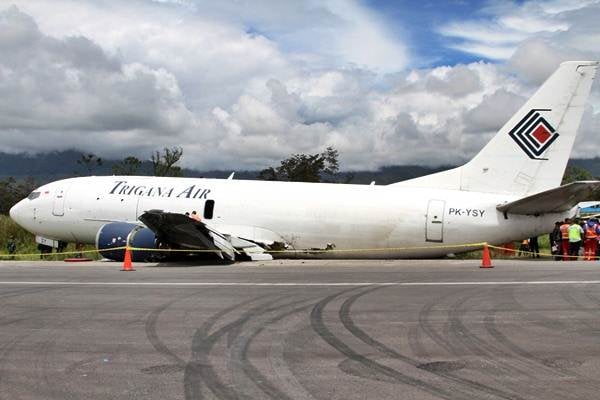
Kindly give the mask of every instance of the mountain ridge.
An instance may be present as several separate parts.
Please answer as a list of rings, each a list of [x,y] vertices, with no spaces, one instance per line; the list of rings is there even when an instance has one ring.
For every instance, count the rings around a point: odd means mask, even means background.
[[[11,177],[20,180],[30,177],[34,177],[36,184],[42,184],[60,179],[77,176],[82,176],[91,174],[82,166],[76,162],[81,159],[82,152],[75,150],[65,150],[34,154],[21,153],[15,154],[0,152],[0,179]],[[357,184],[368,184],[373,181],[383,185],[414,178],[456,167],[452,165],[448,165],[433,167],[413,165],[394,165],[382,167],[374,171],[365,170],[353,171],[342,171],[353,178],[348,183]],[[259,170],[201,170],[185,168],[181,170],[185,177],[226,178],[234,171],[236,179],[258,179]],[[569,159],[569,165],[586,169],[594,176],[600,176],[600,157],[586,159]],[[106,159],[101,166],[95,166],[90,173],[96,175],[112,175],[112,167],[122,161]],[[140,169],[140,175],[150,175],[152,166],[150,161],[144,161]]]

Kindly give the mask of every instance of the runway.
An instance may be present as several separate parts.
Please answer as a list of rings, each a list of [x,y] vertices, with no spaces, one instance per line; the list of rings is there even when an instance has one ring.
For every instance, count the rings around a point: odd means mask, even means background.
[[[478,260],[326,261],[291,260],[220,265],[175,265],[135,264],[136,272],[121,272],[119,263],[0,262],[0,398],[21,399],[138,399],[569,399],[596,398],[600,385],[600,262],[494,261],[495,269],[480,269]]]

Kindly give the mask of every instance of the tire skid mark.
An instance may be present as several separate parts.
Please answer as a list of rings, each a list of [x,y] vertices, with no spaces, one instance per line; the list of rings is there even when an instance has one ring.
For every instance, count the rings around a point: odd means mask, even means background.
[[[400,360],[416,368],[422,363],[417,360],[401,354],[370,336],[363,330],[357,326],[352,318],[351,309],[352,305],[361,297],[384,287],[374,287],[353,295],[346,300],[342,305],[339,312],[340,319],[347,330],[354,336],[384,355]],[[426,371],[432,374],[452,381],[465,386],[471,390],[475,390],[504,399],[515,399],[519,397],[513,393],[508,393],[472,380],[458,377],[448,372],[440,371]],[[466,393],[470,395],[473,393]]]
[[[313,304],[309,304],[291,309],[264,321],[259,321],[258,326],[249,333],[238,338],[233,346],[232,357],[233,364],[241,365],[243,372],[251,379],[254,384],[268,396],[273,399],[293,399],[278,388],[249,361],[248,356],[248,352],[251,342],[268,326],[301,311],[309,309]],[[287,303],[275,309],[266,312],[277,311],[286,308],[292,307],[302,303],[305,303],[309,300],[300,300]]]
[[[561,295],[563,299],[573,306],[576,307],[577,311],[584,311],[589,314],[593,316],[598,317],[600,311],[596,307],[588,308],[590,307],[585,307],[578,301],[577,301],[573,295],[567,292],[567,287],[561,291]],[[589,291],[589,287],[584,287],[583,293],[587,299],[593,302],[596,306],[600,306],[600,298],[599,298]],[[562,330],[567,330],[571,326],[563,322],[553,320],[554,322],[554,326],[558,325]],[[598,337],[598,335],[593,335],[583,334],[579,329],[572,333],[589,338],[592,337]],[[599,328],[593,325],[586,321],[582,321],[583,324],[591,330],[599,330]]]
[[[479,357],[486,357],[490,355],[490,346],[484,341],[472,333],[463,322],[462,318],[466,310],[462,307],[465,303],[483,291],[482,289],[472,289],[470,290],[465,290],[465,294],[458,298],[455,302],[451,304],[448,313],[448,322],[445,329],[449,344],[452,349],[454,355],[460,355],[464,352]]]
[[[530,362],[534,367],[541,368],[548,372],[559,375],[559,377],[573,377],[573,374],[566,370],[559,368],[553,368],[547,365],[546,360],[536,356],[517,344],[499,330],[496,323],[498,310],[491,310],[484,318],[484,325],[488,333],[501,345],[509,351],[520,357],[527,362]],[[514,288],[503,288],[510,291],[506,297],[514,303],[520,311],[524,310],[523,306],[517,302],[514,296]]]
[[[326,297],[319,302],[312,308],[310,317],[313,330],[326,342],[332,347],[339,352],[350,359],[357,362],[370,369],[391,378],[397,382],[417,388],[433,395],[446,399],[451,399],[455,398],[455,394],[450,390],[446,390],[430,384],[422,380],[405,375],[394,369],[373,360],[355,351],[346,343],[333,334],[333,333],[326,325],[323,318],[323,311],[328,304],[346,291],[342,291]],[[361,288],[355,288],[351,290],[360,289]]]
[[[600,298],[595,295],[588,290],[591,288],[587,287],[586,287],[583,292],[587,298],[593,302],[596,306],[600,306]],[[592,311],[593,311],[595,315],[597,315],[599,311],[596,307],[594,310],[589,310]]]
[[[497,356],[511,357],[512,354],[499,347],[489,343],[471,332],[463,322],[461,318],[465,310],[460,307],[476,294],[485,291],[481,289],[473,290],[471,294],[466,295],[453,304],[449,313],[449,317],[451,330],[457,343],[456,348],[458,351],[462,346],[462,350],[481,357],[484,357],[498,368],[508,373],[513,373],[517,370],[520,375],[528,377],[533,383],[537,380],[535,374],[532,374],[527,366],[521,360],[512,358],[519,363],[517,364],[509,361],[499,360]],[[530,387],[535,385],[529,383]]]
[[[419,321],[418,329],[422,330],[423,332],[439,346],[449,354],[454,355],[454,351],[451,345],[448,341],[448,338],[437,332],[430,322],[429,316],[432,314],[433,307],[445,300],[463,291],[459,288],[455,288],[454,290],[431,301],[424,306],[420,311],[418,317],[418,323]],[[429,358],[429,354],[424,350],[424,354]]]
[[[287,390],[287,392],[293,394],[293,398],[296,399],[311,400],[315,398],[312,395],[302,384],[296,377],[289,367],[284,358],[284,346],[287,340],[287,337],[292,334],[288,332],[294,333],[298,332],[297,326],[306,323],[301,320],[294,322],[285,334],[281,332],[277,331],[272,341],[268,351],[268,359],[271,369],[277,376],[278,380]]]
[[[562,377],[569,378],[577,378],[589,383],[588,387],[598,390],[600,386],[597,382],[590,382],[589,377],[581,374],[573,370],[556,363],[550,365],[548,359],[533,356],[534,360],[538,363],[553,371],[562,374]],[[529,318],[525,321],[533,322],[533,324],[548,330],[561,332],[568,328],[567,324],[557,320],[546,317],[543,315],[539,315],[536,319]],[[528,311],[515,297],[515,288],[511,288],[510,295],[506,297],[521,311]],[[566,295],[564,288],[561,292],[561,297],[571,305],[576,305],[578,304],[571,295]],[[510,341],[510,340],[499,332],[503,336],[513,345],[516,346],[516,350],[511,347],[516,352],[518,348],[525,352],[527,351]],[[502,338],[498,338],[498,342],[504,343]],[[586,291],[586,295],[591,294]],[[598,304],[600,304],[600,300],[598,300]],[[577,334],[581,334],[578,330]],[[570,395],[568,391],[566,395]],[[589,398],[595,397],[594,395]]]
[[[461,320],[461,316],[464,311],[461,307],[471,296],[465,296],[454,304],[450,312],[450,316],[451,324],[459,334],[457,337],[466,351],[471,351],[473,348],[489,361],[491,361],[499,355],[504,357],[493,363],[496,367],[508,373],[518,372],[520,376],[524,376],[528,378],[527,385],[521,388],[521,391],[534,389],[537,397],[548,387],[542,382],[540,382],[535,373],[529,372],[534,368],[544,367],[547,371],[547,366],[528,359],[515,358],[512,352],[506,350],[500,347],[485,341],[472,333]],[[558,388],[554,390],[562,393],[562,398],[569,398],[570,393],[566,389]],[[478,293],[484,290],[477,290]]]
[[[184,372],[184,390],[186,399],[197,399],[202,398],[201,384],[204,382],[205,386],[217,397],[221,399],[239,399],[239,393],[234,389],[224,384],[219,377],[210,363],[209,356],[212,349],[219,339],[230,331],[240,325],[244,325],[250,318],[263,310],[268,310],[270,305],[279,300],[281,296],[277,298],[253,307],[235,320],[219,328],[213,333],[209,335],[208,333],[214,324],[221,318],[230,312],[238,308],[260,300],[273,295],[261,295],[249,301],[245,301],[223,310],[215,314],[200,327],[196,331],[192,340],[192,355],[190,360],[186,365]]]
[[[409,328],[408,337],[408,343],[411,350],[415,355],[418,358],[422,359],[426,359],[430,358],[429,353],[425,347],[422,342],[422,336],[420,332],[421,330],[417,323]]]
[[[157,324],[159,316],[166,310],[174,304],[181,301],[194,296],[200,292],[196,291],[195,292],[178,297],[161,305],[150,312],[147,317],[145,323],[145,333],[148,340],[157,352],[165,357],[170,361],[175,363],[179,367],[184,368],[187,362],[178,356],[166,346],[157,333]]]
[[[518,387],[515,383],[513,387],[526,397],[526,391],[532,391],[539,395],[546,387],[530,370],[527,364],[516,358],[509,358],[513,355],[501,348],[493,345],[474,334],[466,326],[461,318],[465,311],[461,307],[471,298],[478,293],[485,292],[485,289],[475,289],[460,298],[450,307],[449,314],[449,329],[448,333],[455,353],[462,351],[478,356],[484,359],[498,370],[509,376],[514,376],[517,371],[519,378],[527,377],[527,385]],[[497,382],[499,377],[488,375]]]
[[[568,288],[563,288],[560,293],[563,299],[572,306],[578,311],[582,311],[590,315],[598,317],[598,313],[597,309],[590,310],[589,308],[584,306],[581,302],[576,299],[574,295],[570,292]],[[598,329],[597,327],[585,320],[578,320],[579,324],[580,323],[590,330],[594,331]],[[593,301],[593,298],[589,294],[585,297]],[[579,334],[582,333],[578,330]],[[585,335],[588,336],[593,336],[591,335]]]

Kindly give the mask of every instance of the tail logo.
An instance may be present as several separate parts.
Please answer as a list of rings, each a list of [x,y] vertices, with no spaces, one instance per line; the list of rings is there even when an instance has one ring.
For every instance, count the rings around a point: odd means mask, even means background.
[[[559,136],[559,135],[552,126],[539,112],[552,111],[549,109],[533,109],[508,133],[511,137],[519,146],[531,159],[547,160],[540,157]]]

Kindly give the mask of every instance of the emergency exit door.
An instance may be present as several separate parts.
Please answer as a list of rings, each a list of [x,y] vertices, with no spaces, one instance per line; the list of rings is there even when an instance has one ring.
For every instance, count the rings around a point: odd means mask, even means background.
[[[433,242],[443,242],[443,226],[445,206],[445,201],[441,200],[430,200],[428,204],[426,222],[426,241]]]

